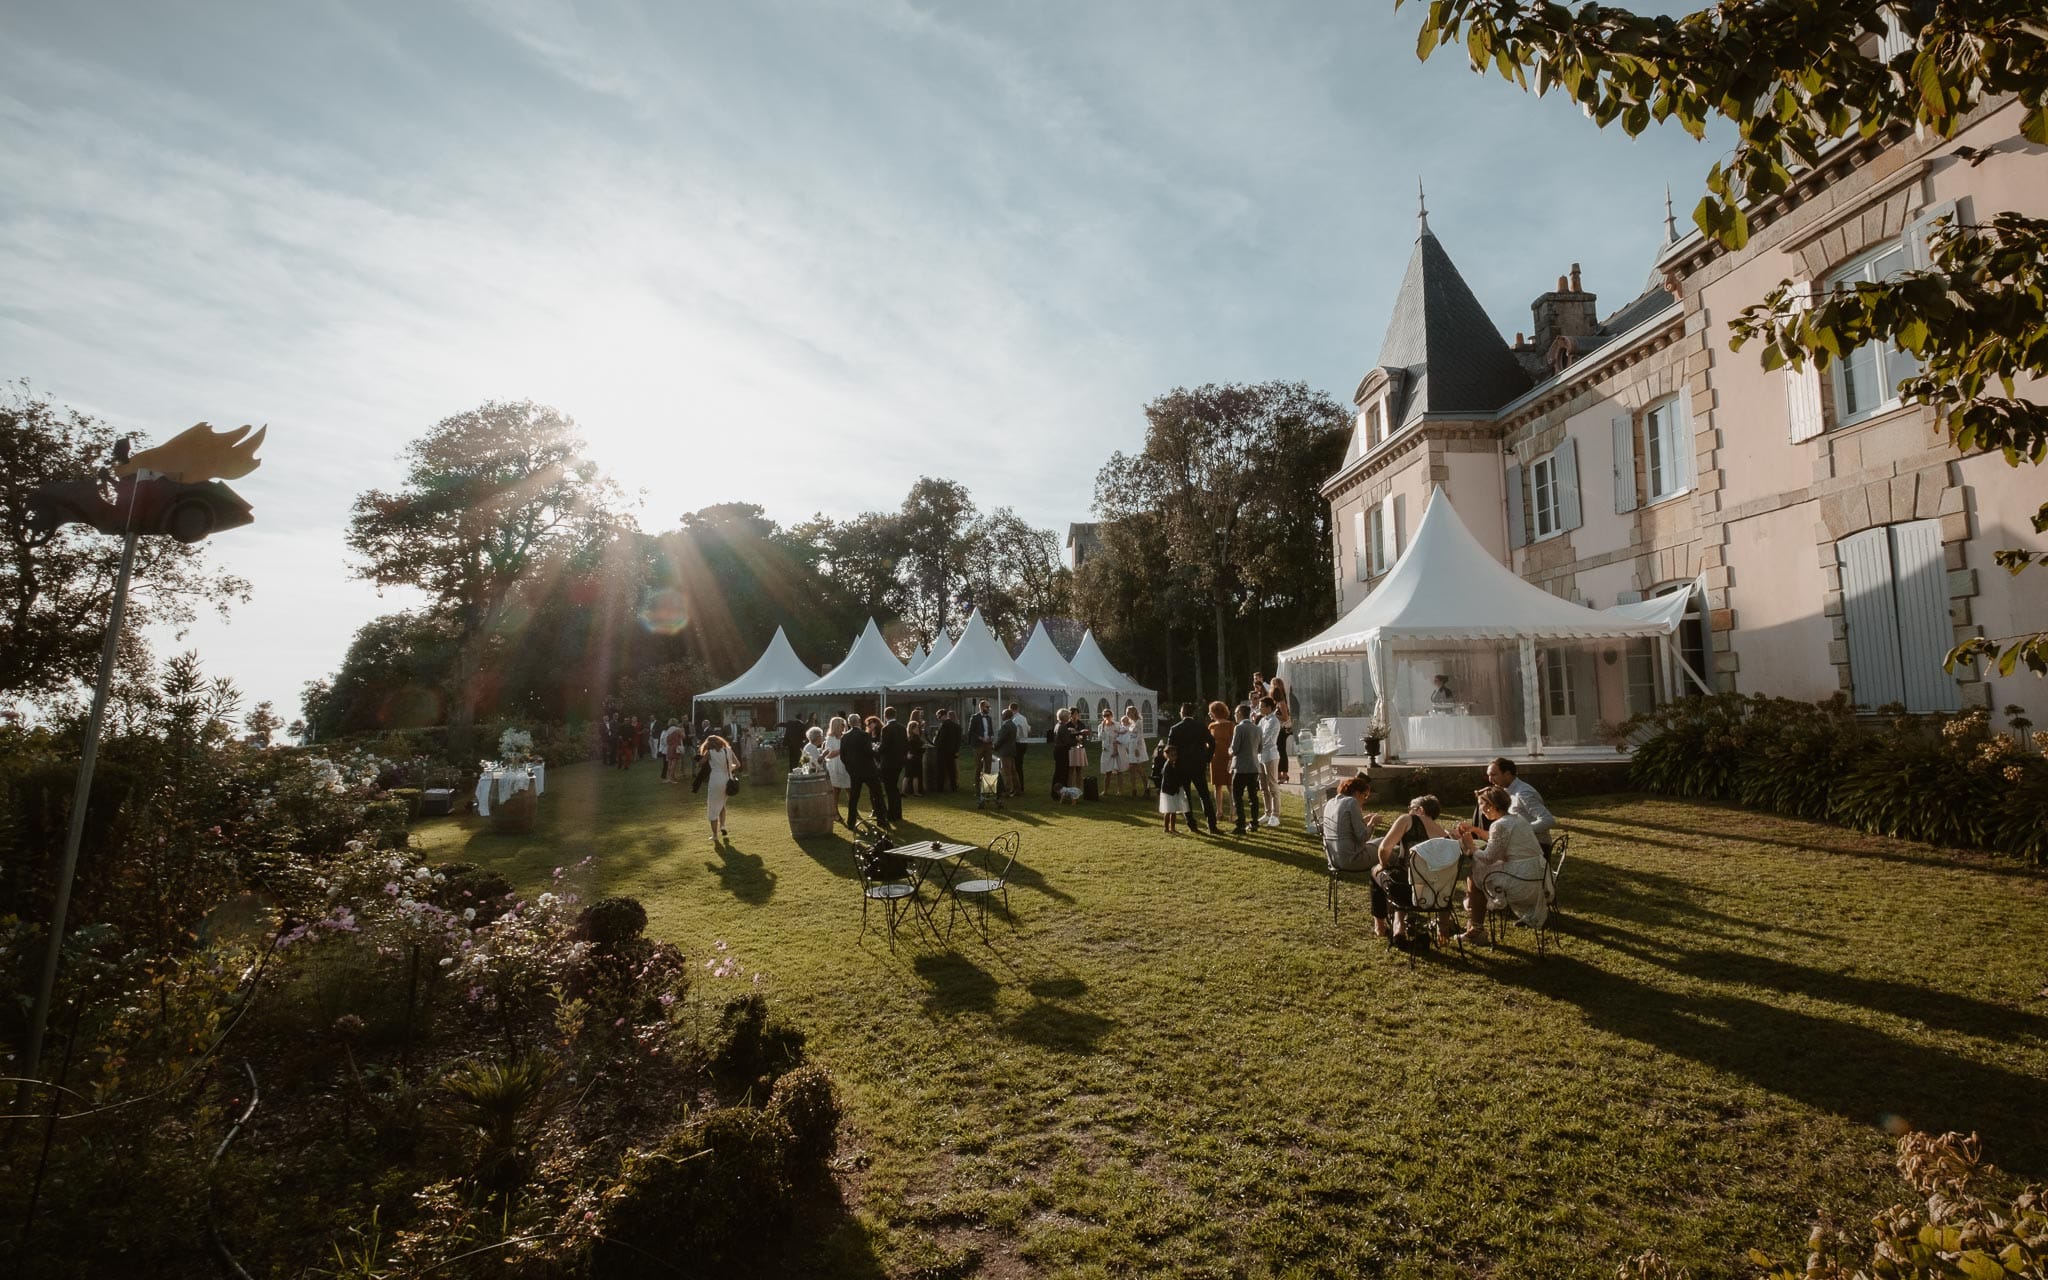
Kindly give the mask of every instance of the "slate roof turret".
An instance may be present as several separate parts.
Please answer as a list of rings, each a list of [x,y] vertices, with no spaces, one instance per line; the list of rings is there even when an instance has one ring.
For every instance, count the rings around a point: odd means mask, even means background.
[[[1407,370],[1402,392],[1388,414],[1389,429],[1400,429],[1426,414],[1468,413],[1484,417],[1529,389],[1533,382],[1429,228],[1424,214],[1420,219],[1420,230],[1375,365]]]

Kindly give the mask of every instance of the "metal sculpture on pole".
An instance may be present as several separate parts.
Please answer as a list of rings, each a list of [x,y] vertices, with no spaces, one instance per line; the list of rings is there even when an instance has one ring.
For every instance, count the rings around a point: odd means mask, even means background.
[[[254,455],[268,428],[215,432],[209,423],[199,423],[163,444],[129,457],[126,437],[116,443],[111,466],[91,479],[53,482],[38,489],[28,500],[31,528],[47,533],[72,522],[124,538],[92,703],[84,735],[66,842],[56,885],[51,929],[30,1021],[23,1068],[24,1091],[37,1076],[54,991],[100,737],[138,540],[142,536],[166,536],[189,546],[218,531],[252,523],[252,508],[219,480],[241,478],[261,464]]]

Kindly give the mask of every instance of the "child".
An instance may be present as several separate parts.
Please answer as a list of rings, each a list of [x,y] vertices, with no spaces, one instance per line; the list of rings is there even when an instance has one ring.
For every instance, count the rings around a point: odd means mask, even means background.
[[[1177,834],[1177,816],[1189,811],[1183,780],[1179,775],[1178,750],[1162,741],[1155,754],[1153,764],[1153,779],[1159,795],[1159,811],[1164,817],[1164,830],[1169,834]]]

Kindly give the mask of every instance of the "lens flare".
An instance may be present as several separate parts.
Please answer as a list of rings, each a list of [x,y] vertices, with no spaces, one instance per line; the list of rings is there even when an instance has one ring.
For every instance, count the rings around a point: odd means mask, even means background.
[[[684,629],[688,622],[685,595],[680,591],[669,587],[648,592],[644,597],[637,614],[641,626],[647,631],[658,634],[673,635]]]

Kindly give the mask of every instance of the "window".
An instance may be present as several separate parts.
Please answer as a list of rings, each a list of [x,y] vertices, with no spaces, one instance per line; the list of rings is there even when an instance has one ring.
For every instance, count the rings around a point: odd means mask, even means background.
[[[1837,542],[1853,700],[1866,708],[1903,702],[1909,712],[1941,712],[1959,709],[1956,683],[1942,668],[1953,638],[1948,605],[1947,574],[1938,521],[1924,520],[1865,530]]]
[[[1687,580],[1653,588],[1649,594],[1656,598],[1683,592],[1690,597],[1675,638],[1678,656],[1702,679],[1709,679],[1708,668],[1706,622],[1703,596],[1694,591],[1695,581]],[[1676,689],[1680,697],[1701,693],[1691,676],[1680,670],[1674,672]]]
[[[1384,399],[1374,401],[1366,410],[1364,416],[1364,432],[1365,448],[1369,450],[1378,446],[1386,439]]]
[[[1834,366],[1837,422],[1853,422],[1898,404],[1897,383],[1919,370],[1913,357],[1892,344],[1866,344],[1848,350]],[[1912,265],[1906,243],[1894,242],[1869,251],[1827,279],[1831,290],[1852,290],[1858,283],[1879,283],[1905,272]]]
[[[1388,566],[1387,548],[1388,532],[1385,523],[1385,508],[1383,503],[1370,508],[1365,516],[1367,532],[1365,545],[1370,573],[1376,576],[1385,572]]]
[[[1686,492],[1691,487],[1690,442],[1684,429],[1687,417],[1677,396],[1653,406],[1644,416],[1643,427],[1646,480],[1648,487],[1647,501],[1654,502]]]
[[[1567,653],[1562,649],[1552,648],[1542,651],[1543,691],[1548,715],[1553,718],[1568,718],[1576,716],[1575,695]]]
[[[1536,537],[1540,539],[1559,532],[1563,527],[1556,473],[1556,457],[1552,455],[1539,460],[1531,469],[1533,510]]]

